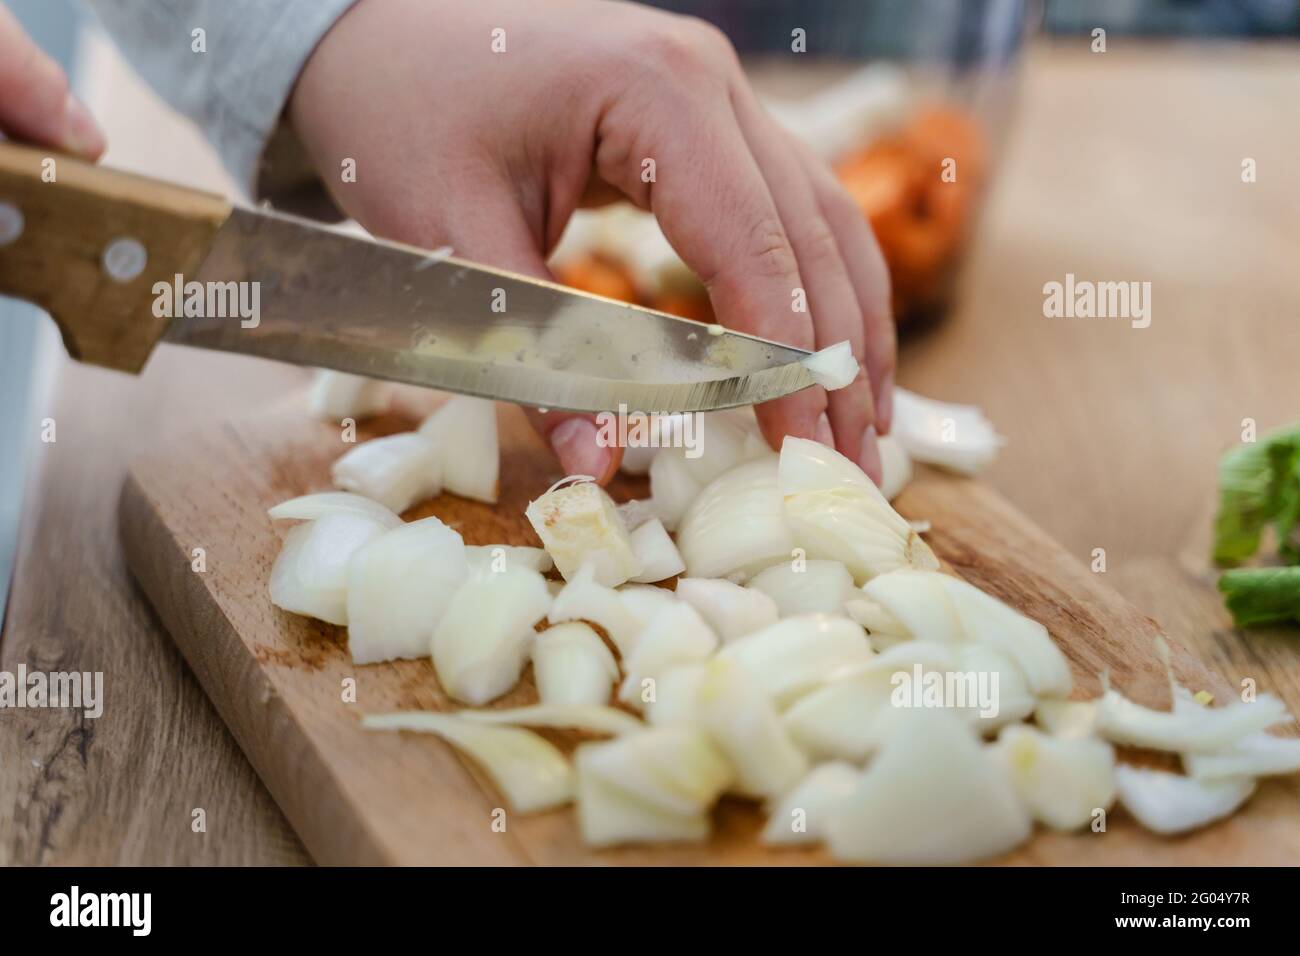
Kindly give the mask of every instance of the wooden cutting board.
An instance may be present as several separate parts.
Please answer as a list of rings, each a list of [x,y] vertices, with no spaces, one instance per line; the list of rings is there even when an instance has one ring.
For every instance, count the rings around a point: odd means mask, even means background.
[[[428,660],[354,666],[346,649],[344,629],[285,613],[270,605],[266,584],[286,526],[269,521],[267,508],[296,495],[329,489],[329,466],[345,449],[338,427],[311,419],[300,399],[256,417],[180,437],[133,465],[122,491],[119,522],[125,551],[133,572],[227,725],[315,859],[322,864],[803,864],[828,861],[822,851],[764,849],[754,839],[764,818],[754,806],[727,800],[715,814],[715,835],[708,845],[588,850],[582,846],[570,808],[530,817],[508,814],[504,833],[492,823],[503,801],[480,770],[446,744],[430,736],[362,731],[359,716],[404,709],[450,709]],[[1153,646],[1160,627],[1117,595],[996,494],[977,482],[923,471],[896,504],[905,516],[933,522],[926,537],[948,568],[1045,624],[1071,661],[1078,696],[1095,696],[1103,670],[1125,692],[1150,706],[1169,706],[1166,678]],[[1291,862],[1300,857],[1294,785],[1267,781],[1239,816],[1187,837],[1167,840],[1145,833],[1119,808],[1111,813],[1106,833],[1040,834],[1003,860],[1014,863],[1158,865]],[[405,515],[409,519],[433,513],[460,531],[468,544],[538,544],[522,513],[527,503],[562,475],[517,408],[500,408],[502,501],[491,507],[445,495]],[[428,393],[402,390],[391,414],[360,427],[357,440],[409,429],[435,404]],[[1176,675],[1185,685],[1224,697],[1230,690],[1171,640]],[[647,495],[645,479],[619,480],[610,490],[617,500]],[[528,674],[523,683],[494,706],[516,706],[536,700]],[[580,734],[546,733],[566,748],[581,739]],[[355,679],[355,703],[344,700],[349,679]],[[194,570],[199,548],[204,570]]]

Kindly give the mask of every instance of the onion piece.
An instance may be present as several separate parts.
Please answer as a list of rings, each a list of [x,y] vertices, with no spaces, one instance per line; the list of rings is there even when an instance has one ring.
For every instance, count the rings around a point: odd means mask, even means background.
[[[665,843],[702,842],[708,839],[710,832],[710,819],[705,811],[679,814],[667,812],[637,799],[605,780],[592,777],[579,769],[577,779],[577,818],[582,839],[588,846],[605,847],[633,843]]]
[[[529,570],[539,573],[544,573],[553,569],[554,565],[550,556],[544,549],[527,546],[496,545],[465,546],[466,558],[472,575],[478,576],[518,569]]]
[[[690,577],[723,578],[734,574],[748,576],[774,564],[791,559],[795,543],[786,524],[780,491],[777,486],[777,457],[769,456],[742,464],[720,476],[699,493],[681,521],[677,542]]]
[[[313,414],[326,421],[340,422],[347,417],[359,421],[384,412],[389,404],[391,390],[388,383],[358,375],[327,369],[319,369],[315,374],[309,397],[309,405]]]
[[[1115,778],[1120,802],[1146,829],[1165,835],[1171,835],[1199,828],[1233,813],[1252,795],[1256,787],[1255,779],[1247,777],[1231,777],[1203,780],[1151,769],[1120,765],[1115,768]]]
[[[679,578],[674,592],[678,598],[694,607],[724,643],[729,643],[774,623],[778,620],[779,614],[776,602],[764,592],[749,589],[724,579]]]
[[[686,467],[684,456],[672,454],[658,454],[649,465],[651,496],[655,512],[668,530],[676,530],[691,505],[701,493],[703,485],[694,479]]]
[[[364,716],[362,727],[374,730],[403,730],[435,734],[460,749],[485,770],[514,812],[525,814],[560,806],[573,800],[574,780],[569,763],[557,748],[535,733],[515,727],[486,725],[452,715],[423,711],[413,711]]]
[[[594,580],[607,587],[615,587],[641,572],[641,564],[634,553],[629,536],[608,494],[593,481],[585,480],[562,487],[554,487],[528,505],[525,514],[566,581],[571,579],[585,563],[593,563]]]
[[[345,492],[325,492],[295,497],[269,508],[268,515],[274,520],[315,520],[331,513],[348,513],[370,518],[387,528],[396,528],[403,523],[400,516],[378,502],[364,496]]]
[[[584,620],[602,627],[624,659],[630,654],[644,625],[642,620],[630,609],[622,594],[597,582],[595,578],[595,564],[589,564],[580,569],[555,597],[548,613],[548,619],[552,624]]]
[[[896,386],[894,390],[894,415],[892,432],[913,459],[946,468],[964,474],[975,474],[993,461],[1004,441],[977,406],[945,403],[926,398]]]
[[[1053,736],[1065,739],[1076,739],[1096,735],[1099,705],[1097,700],[1082,701],[1051,699],[1039,700],[1034,716],[1035,722]]]
[[[825,835],[826,822],[842,800],[846,799],[855,789],[860,771],[847,762],[835,761],[819,765],[809,772],[802,781],[785,795],[772,810],[760,838],[763,843],[776,846],[806,844],[821,842]]]
[[[536,637],[532,652],[533,673],[542,704],[557,706],[602,705],[608,702],[612,688],[619,678],[619,668],[610,650],[592,628],[582,622],[571,622],[548,628]]]
[[[699,690],[708,666],[707,661],[698,661],[671,667],[656,679],[655,699],[646,705],[646,716],[652,726],[661,726],[677,723],[698,724]]]
[[[829,391],[844,388],[851,384],[858,375],[859,365],[853,354],[850,343],[846,340],[820,350],[799,360],[815,383]]]
[[[533,626],[546,615],[552,600],[541,575],[532,570],[516,569],[469,580],[454,594],[432,636],[431,653],[438,679],[445,692],[454,699],[477,706],[484,704],[509,691],[520,678],[535,636]]]
[[[913,476],[913,463],[905,448],[892,434],[877,438],[882,466],[882,479],[880,490],[883,496],[891,502],[910,484]],[[923,534],[923,530],[914,526],[914,529]]]
[[[1140,705],[1126,698],[1116,690],[1108,688],[1100,699],[1097,717],[1097,731],[1100,736],[1117,743],[1182,753],[1215,753],[1233,746],[1245,738],[1289,719],[1282,700],[1263,692],[1251,703],[1240,702],[1221,708],[1176,709],[1172,711],[1158,711]]]
[[[826,823],[826,839],[833,856],[841,860],[887,864],[930,865],[958,864],[984,859],[1011,849],[1031,835],[1031,820],[1002,768],[958,717],[941,710],[894,711],[882,747],[849,796],[837,802]]]
[[[542,704],[523,707],[497,710],[464,710],[456,713],[457,717],[483,724],[496,724],[578,730],[602,735],[615,736],[638,732],[646,728],[644,723],[624,711],[609,706],[572,704]]]
[[[1184,768],[1190,776],[1204,779],[1247,776],[1256,777],[1282,775],[1300,771],[1300,739],[1279,737],[1261,732],[1242,738],[1229,748],[1217,752],[1184,754],[1182,758]]]
[[[679,603],[673,591],[653,585],[639,584],[627,584],[618,589],[617,594],[623,605],[637,619],[637,634],[644,624],[675,604]]]
[[[642,524],[629,534],[633,553],[642,566],[642,571],[630,579],[639,583],[653,583],[674,577],[685,570],[685,565],[675,545],[659,519],[652,519]]]
[[[347,625],[347,587],[349,562],[357,551],[389,530],[386,525],[358,511],[332,511],[315,520],[294,527],[288,532],[272,568],[268,588],[272,604],[288,612],[312,617],[337,625]]]
[[[862,592],[903,628],[903,635],[926,641],[955,644],[965,641],[967,636],[955,607],[941,581],[941,574],[913,569],[900,569],[876,577],[862,586]]]
[[[748,588],[762,592],[774,600],[781,617],[814,613],[841,614],[847,600],[858,594],[851,576],[843,565],[837,562],[820,560],[809,560],[797,566],[791,562],[775,565],[762,571],[747,583]]]
[[[994,694],[993,704],[997,713],[989,714],[984,712],[978,700],[961,710],[979,734],[990,734],[1005,726],[1022,720],[1033,714],[1038,703],[1024,674],[1011,659],[1000,651],[985,644],[967,642],[953,648],[956,658],[957,670],[966,675],[974,675],[977,680],[983,679]],[[994,675],[998,678],[995,686],[991,681]]]
[[[396,513],[401,513],[420,501],[436,496],[442,488],[439,448],[436,444],[418,433],[399,433],[360,443],[335,461],[330,471],[336,487],[371,498]]]
[[[1112,806],[1116,795],[1114,750],[1103,741],[1088,737],[1067,739],[1047,735],[1027,725],[1011,725],[1003,728],[996,743],[990,746],[991,752],[1002,761],[1018,793],[1035,820],[1053,829],[1068,831],[1090,824],[1096,810],[1107,810]]]
[[[746,669],[736,662],[719,657],[707,663],[697,690],[697,718],[700,726],[724,754],[736,773],[735,790],[742,795],[770,800],[778,798],[795,786],[808,770],[807,759],[786,733],[764,686],[754,680]]]
[[[840,487],[787,495],[784,500],[784,515],[795,545],[805,550],[808,557],[839,561],[845,565],[859,585],[878,575],[902,568],[938,569],[938,562],[930,548],[909,525],[879,496],[879,492]]]
[[[623,657],[625,676],[617,699],[641,710],[658,694],[654,685],[658,678],[674,666],[708,658],[717,646],[717,638],[694,609],[687,604],[676,602],[647,622],[637,637],[631,652]]]
[[[469,578],[463,542],[459,534],[432,516],[386,532],[354,553],[348,568],[347,607],[349,630],[348,642],[353,661],[358,664],[429,656],[429,641],[458,588]]]
[[[434,441],[440,452],[443,485],[449,492],[475,500],[491,503],[498,501],[500,457],[495,403],[490,400],[455,394],[430,415],[419,427],[419,433]]]
[[[648,474],[653,461],[661,449],[648,445],[646,446],[629,446],[624,449],[619,470],[625,474],[639,476]]]
[[[856,464],[832,448],[815,441],[788,436],[783,441],[779,458],[778,485],[782,495],[787,496],[808,492],[839,489],[862,490],[887,506],[887,501],[873,482]]]
[[[696,416],[698,434],[694,436],[685,435],[680,441],[685,442],[688,437],[694,437],[695,448],[676,447],[665,450],[660,454],[680,456],[683,460],[682,469],[702,488],[726,472],[747,460],[747,430],[734,418],[725,414],[714,413]]]
[[[734,661],[742,667],[773,700],[778,709],[784,709],[805,693],[872,660],[871,646],[863,630],[847,618],[813,614],[788,618],[727,645],[717,655],[719,659]]]
[[[630,533],[636,530],[650,520],[657,520],[658,517],[653,498],[633,499],[616,505],[616,510],[621,520]]]
[[[845,601],[844,611],[847,615],[866,630],[872,641],[874,647],[881,649],[913,638],[906,627],[890,612],[877,602],[864,596]]]

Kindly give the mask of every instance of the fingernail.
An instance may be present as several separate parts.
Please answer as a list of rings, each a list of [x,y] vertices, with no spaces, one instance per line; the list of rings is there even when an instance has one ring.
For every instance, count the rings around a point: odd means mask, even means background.
[[[882,381],[877,402],[877,419],[876,423],[879,434],[887,434],[891,431],[894,399],[894,373],[891,371],[885,375]]]
[[[834,447],[834,437],[827,413],[823,412],[819,417],[815,429],[814,436],[815,440],[829,447]]]
[[[868,426],[863,433],[859,464],[862,469],[878,486],[882,483],[882,462],[877,441],[877,432],[875,426]]]
[[[70,93],[65,100],[63,120],[63,147],[72,152],[91,158],[96,158],[104,151],[106,144],[105,137],[86,106]]]
[[[599,446],[597,426],[588,419],[575,417],[565,420],[550,433],[550,443],[567,475],[589,475],[603,482],[612,460],[612,450]]]

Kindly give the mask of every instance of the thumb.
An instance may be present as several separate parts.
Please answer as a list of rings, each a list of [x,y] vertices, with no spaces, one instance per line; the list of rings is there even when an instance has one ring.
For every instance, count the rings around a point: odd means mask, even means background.
[[[57,63],[36,46],[24,32],[15,17],[0,5],[0,130],[12,137],[94,159],[98,158],[105,149],[105,138],[86,107],[70,93],[67,78]]]

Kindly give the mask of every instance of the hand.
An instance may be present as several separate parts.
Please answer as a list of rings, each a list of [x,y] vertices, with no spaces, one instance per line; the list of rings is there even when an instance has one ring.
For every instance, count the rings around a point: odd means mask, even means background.
[[[776,126],[760,107],[725,36],[704,23],[638,6],[587,0],[478,0],[473,4],[430,3],[425,0],[362,0],[325,36],[298,79],[289,115],[339,205],[373,233],[428,248],[446,245],[471,260],[549,279],[545,258],[583,197],[612,189],[655,214],[672,247],[703,281],[723,325],[810,350],[849,340],[863,370],[858,382],[830,394],[815,387],[758,408],[759,422],[773,448],[788,434],[830,442],[880,480],[875,434],[889,431],[895,346],[886,267],[865,218],[827,169]],[[622,453],[599,446],[590,416],[552,414],[532,416],[568,472],[612,478]],[[356,183],[340,182],[345,157],[356,159]],[[795,288],[806,290],[808,312],[791,308]],[[655,182],[642,182],[643,160],[655,160]],[[493,30],[504,30],[505,52],[493,52]]]
[[[70,93],[67,78],[56,62],[39,49],[24,32],[14,16],[0,5],[0,132],[11,138],[60,150],[94,160],[102,154],[106,146],[105,138],[86,107]]]

